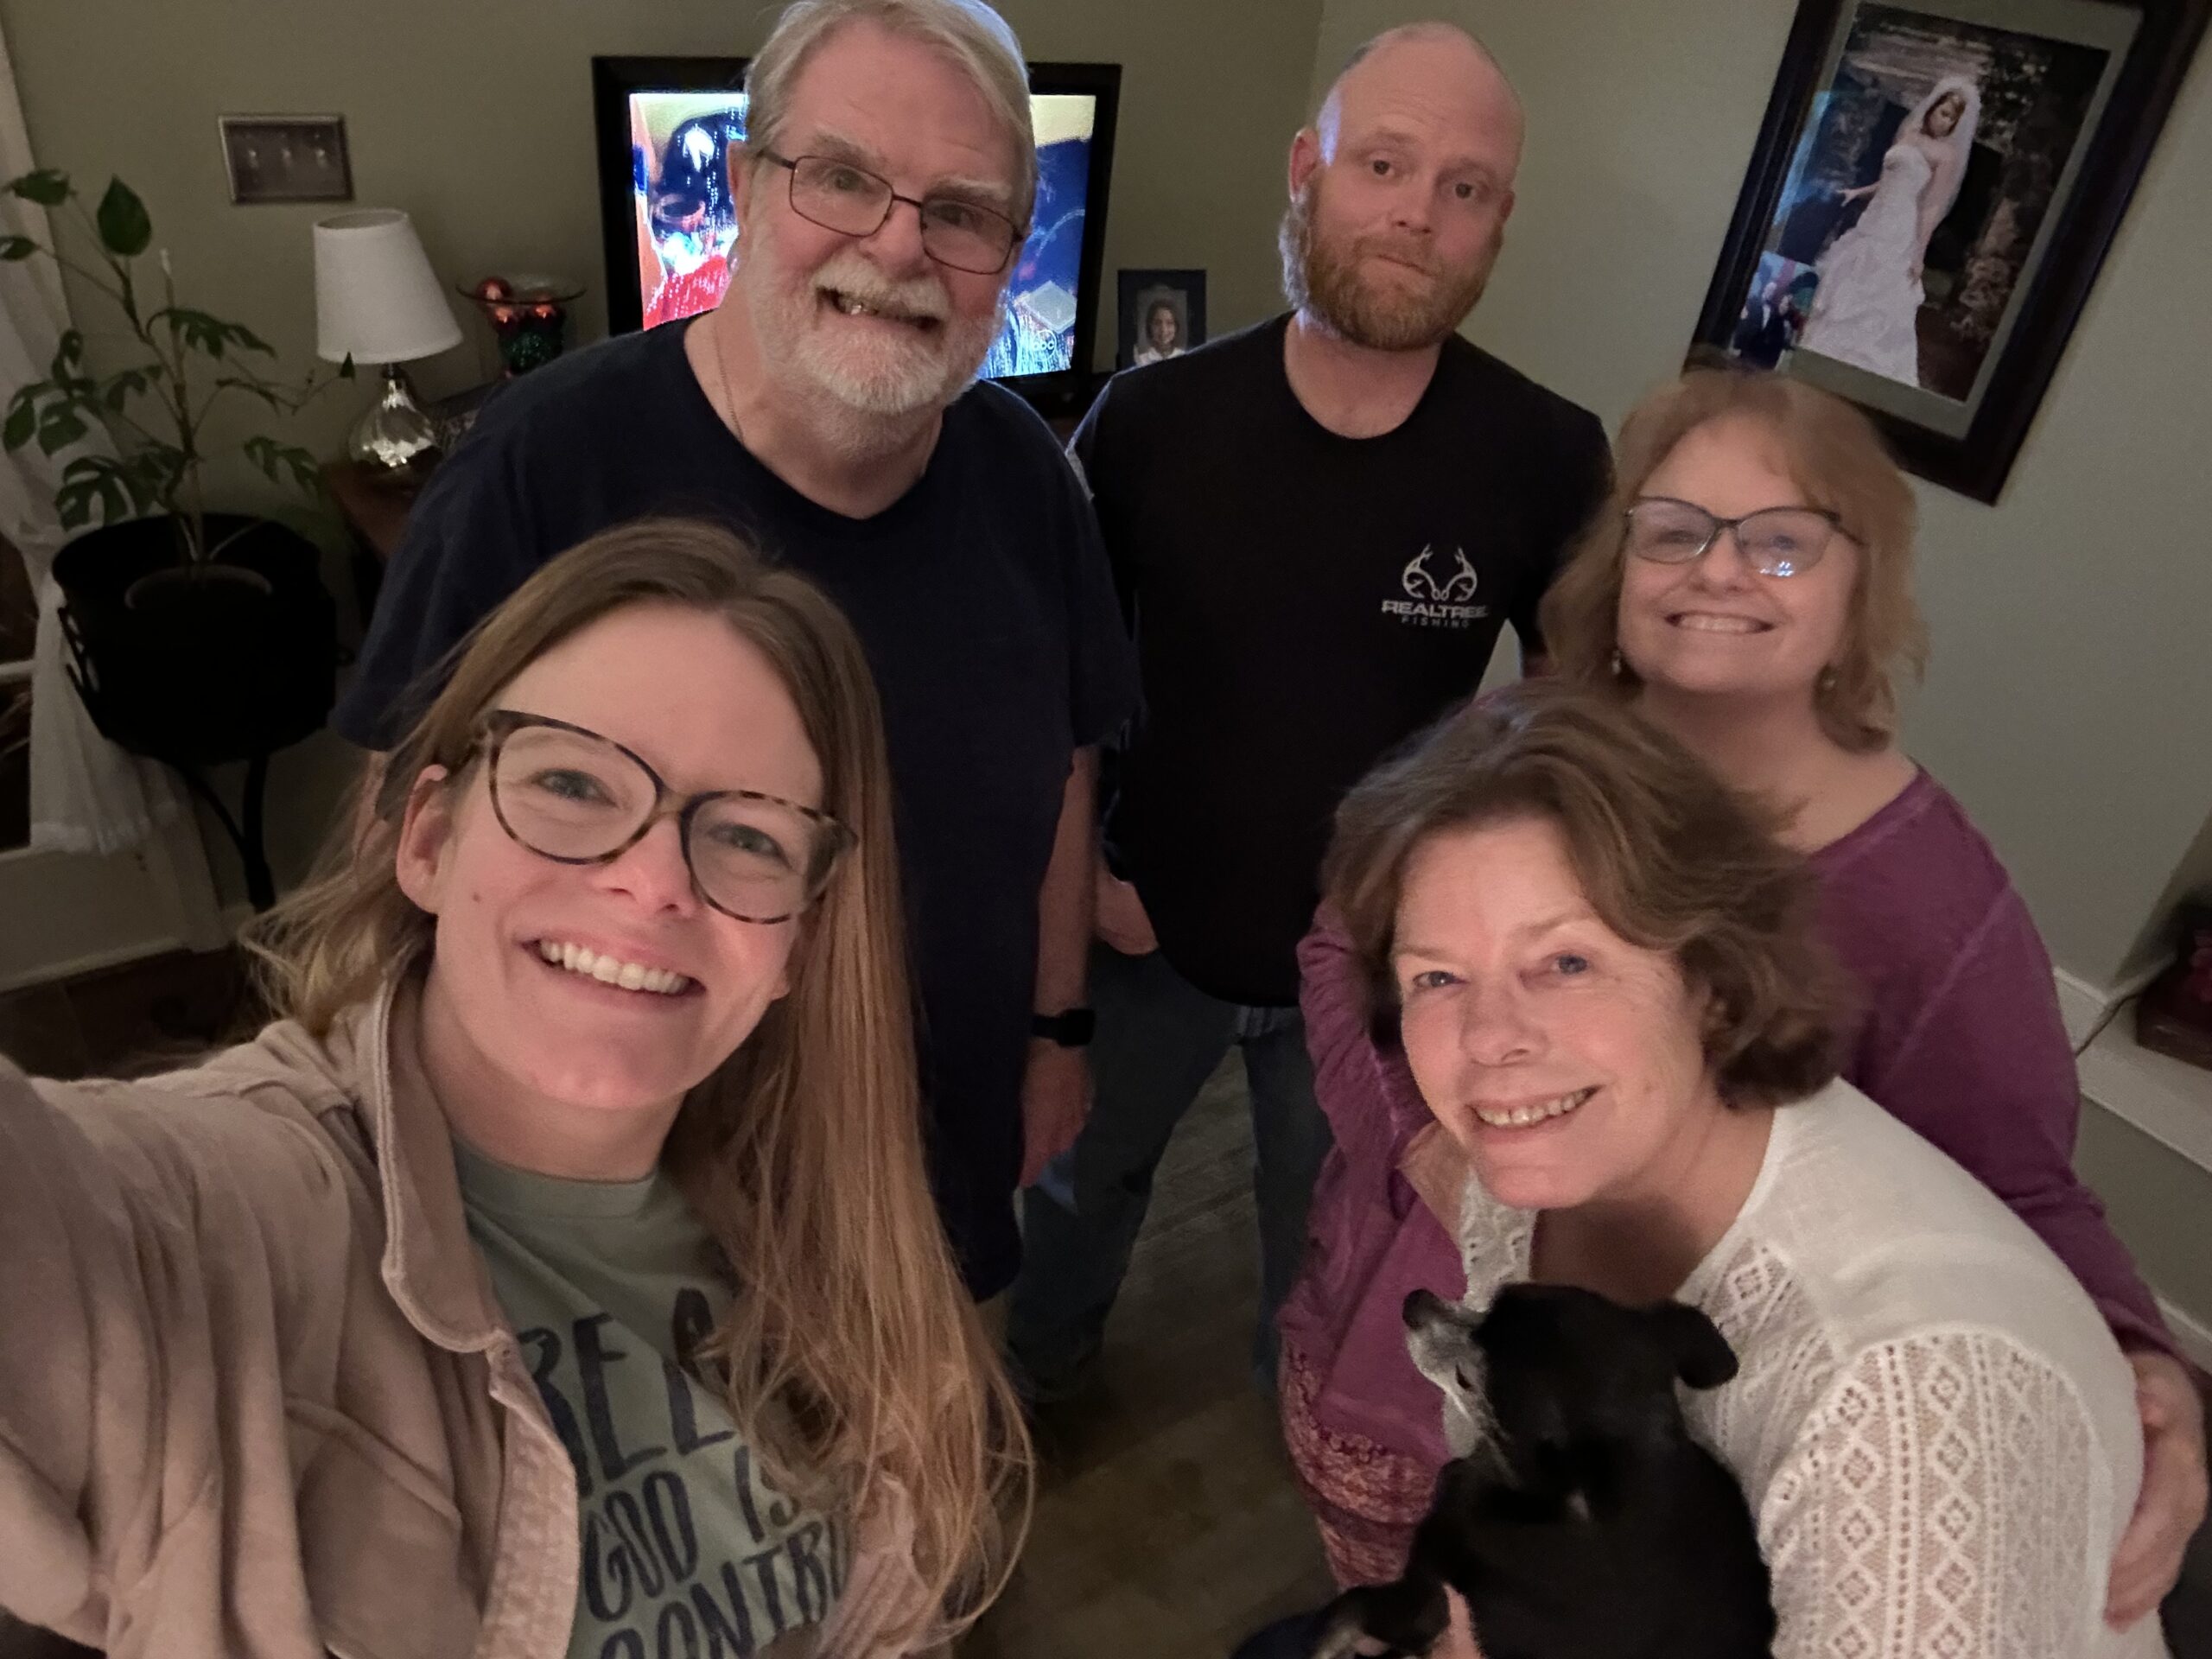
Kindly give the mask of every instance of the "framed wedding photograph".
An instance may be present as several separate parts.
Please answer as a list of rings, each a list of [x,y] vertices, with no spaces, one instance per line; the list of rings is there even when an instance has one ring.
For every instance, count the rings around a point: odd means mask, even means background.
[[[219,120],[232,201],[235,204],[350,201],[354,198],[343,117],[334,116],[222,116]]]
[[[1802,0],[1758,140],[1697,327],[1691,356],[1783,372],[1853,399],[1878,420],[1907,465],[1927,478],[1986,502],[1998,499],[2204,31],[2212,0]]]
[[[1205,341],[1205,271],[1198,269],[1123,269],[1118,271],[1118,369],[1141,366],[1180,354]]]

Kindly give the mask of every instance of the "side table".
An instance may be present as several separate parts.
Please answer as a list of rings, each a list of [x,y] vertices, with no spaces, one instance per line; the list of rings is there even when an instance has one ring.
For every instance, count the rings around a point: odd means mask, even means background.
[[[365,621],[373,608],[384,570],[400,543],[411,508],[424,480],[418,475],[395,480],[378,470],[349,459],[324,464],[321,476],[346,524],[353,542],[353,575],[361,615]]]
[[[232,842],[240,861],[250,905],[257,913],[266,912],[275,904],[276,894],[273,874],[268,862],[264,826],[267,779],[271,751],[263,750],[245,758],[247,769],[242,788],[239,813],[234,817],[215,789],[206,767],[189,760],[162,758],[213,815]]]

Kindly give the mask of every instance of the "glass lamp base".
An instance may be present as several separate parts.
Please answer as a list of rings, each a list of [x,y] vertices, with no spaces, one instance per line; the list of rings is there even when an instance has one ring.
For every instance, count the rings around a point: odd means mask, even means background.
[[[427,464],[437,448],[437,429],[431,417],[418,405],[398,365],[388,365],[384,369],[385,385],[380,397],[353,429],[347,448],[352,459],[368,467],[399,474]]]

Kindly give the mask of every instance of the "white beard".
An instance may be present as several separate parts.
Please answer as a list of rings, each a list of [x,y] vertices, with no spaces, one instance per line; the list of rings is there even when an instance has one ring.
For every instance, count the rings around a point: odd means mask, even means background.
[[[775,378],[814,393],[819,428],[843,453],[861,457],[897,448],[911,435],[918,421],[938,414],[971,384],[1001,325],[1001,307],[988,318],[971,320],[955,315],[944,282],[934,276],[891,282],[855,249],[836,254],[793,289],[776,289],[772,251],[760,238],[754,243],[755,257],[737,269],[761,360]],[[823,293],[829,289],[887,311],[938,319],[938,327],[902,340],[886,329],[876,339],[840,338],[836,323],[823,315]]]

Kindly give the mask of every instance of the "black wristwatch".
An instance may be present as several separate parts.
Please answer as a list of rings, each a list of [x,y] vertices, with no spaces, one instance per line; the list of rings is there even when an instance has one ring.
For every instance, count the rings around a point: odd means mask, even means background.
[[[1090,1045],[1094,1033],[1096,1022],[1095,1012],[1090,1007],[1076,1007],[1054,1014],[1032,1014],[1032,1037],[1051,1041],[1064,1048],[1081,1048]]]

